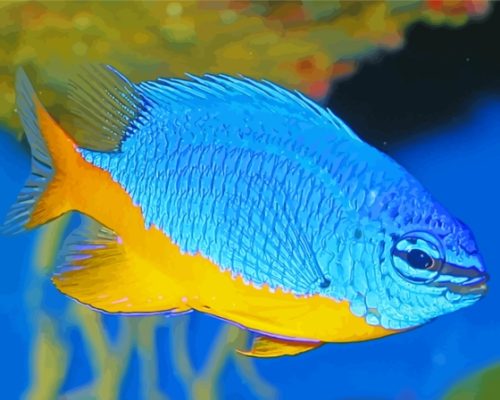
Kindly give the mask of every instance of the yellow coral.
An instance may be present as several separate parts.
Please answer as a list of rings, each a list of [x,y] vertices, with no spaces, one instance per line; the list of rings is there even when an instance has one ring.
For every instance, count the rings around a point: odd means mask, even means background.
[[[40,82],[51,91],[59,92],[59,96],[49,106],[54,105],[60,119],[66,120],[66,100],[61,91],[68,76],[76,65],[89,62],[102,62],[114,65],[133,80],[151,79],[160,76],[179,76],[187,72],[200,74],[208,72],[235,74],[239,73],[255,77],[264,77],[301,90],[314,97],[320,98],[325,95],[332,79],[351,73],[355,67],[355,62],[379,47],[396,47],[401,44],[404,30],[410,23],[421,20],[439,24],[462,24],[468,20],[468,12],[483,14],[487,11],[487,2],[483,0],[457,0],[452,2],[420,1],[322,2],[306,0],[300,2],[206,1],[137,2],[82,2],[22,1],[2,2],[0,16],[0,35],[2,42],[0,49],[0,73],[5,94],[0,96],[0,119],[11,128],[19,128],[13,105],[12,77],[17,66],[28,65],[41,76]]]

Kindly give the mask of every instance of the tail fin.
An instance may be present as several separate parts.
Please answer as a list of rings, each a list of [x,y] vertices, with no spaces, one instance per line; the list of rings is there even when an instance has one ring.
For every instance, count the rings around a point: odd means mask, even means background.
[[[1,229],[2,233],[11,234],[18,233],[26,229],[30,229],[56,218],[69,210],[68,200],[61,191],[64,175],[64,166],[71,158],[66,153],[76,153],[73,143],[62,129],[50,116],[41,104],[25,72],[21,68],[16,75],[16,99],[18,112],[31,149],[31,173],[17,200],[8,213],[4,224]],[[55,160],[55,152],[60,153],[59,157],[63,162]]]

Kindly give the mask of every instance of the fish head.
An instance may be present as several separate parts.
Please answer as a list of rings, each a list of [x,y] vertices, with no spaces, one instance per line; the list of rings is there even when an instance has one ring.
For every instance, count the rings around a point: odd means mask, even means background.
[[[446,223],[440,223],[427,219],[427,223],[408,228],[401,233],[391,235],[385,267],[389,273],[385,283],[386,303],[385,312],[392,325],[402,327],[417,326],[439,316],[473,304],[485,295],[487,288],[488,275],[474,237],[469,228],[463,223],[447,214],[434,213],[433,218]]]

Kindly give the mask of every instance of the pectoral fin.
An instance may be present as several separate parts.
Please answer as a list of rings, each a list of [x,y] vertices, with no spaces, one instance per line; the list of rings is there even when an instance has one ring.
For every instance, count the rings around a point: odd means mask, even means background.
[[[322,345],[322,342],[312,342],[288,340],[264,336],[258,336],[253,341],[251,349],[247,351],[237,350],[238,353],[247,356],[263,358],[278,357],[286,355],[296,355],[316,348]]]
[[[171,312],[185,312],[190,310],[181,300],[182,294],[175,284],[159,266],[151,264],[128,250],[114,232],[95,221],[89,220],[68,237],[62,250],[61,262],[54,275],[52,280],[60,291],[84,304],[96,309],[112,313],[126,313],[141,314]]]

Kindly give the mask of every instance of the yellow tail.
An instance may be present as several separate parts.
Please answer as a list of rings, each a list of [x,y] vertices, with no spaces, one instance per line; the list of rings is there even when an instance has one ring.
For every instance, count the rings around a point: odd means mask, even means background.
[[[78,157],[75,144],[59,125],[51,117],[39,101],[33,88],[24,71],[19,69],[16,76],[17,107],[25,133],[31,149],[31,173],[15,204],[11,208],[2,229],[4,233],[12,234],[20,232],[26,229],[30,229],[54,219],[70,210],[70,194],[67,174]]]

